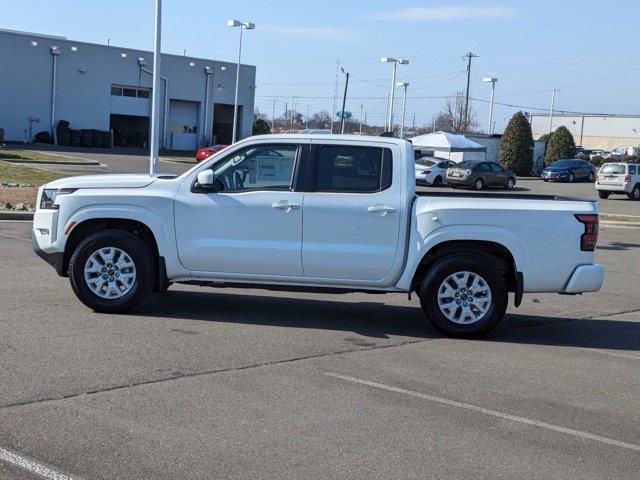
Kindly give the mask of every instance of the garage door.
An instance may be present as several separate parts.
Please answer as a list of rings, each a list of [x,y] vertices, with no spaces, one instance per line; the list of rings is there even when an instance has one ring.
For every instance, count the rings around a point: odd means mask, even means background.
[[[169,134],[169,145],[172,150],[196,150],[197,146],[198,123],[199,111],[199,102],[179,100],[171,99],[169,109],[169,124],[168,128]]]

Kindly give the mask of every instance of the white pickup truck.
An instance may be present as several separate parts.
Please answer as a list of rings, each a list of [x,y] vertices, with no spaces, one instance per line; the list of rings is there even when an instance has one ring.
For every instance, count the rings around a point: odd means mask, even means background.
[[[33,226],[33,249],[63,276],[69,276],[73,290],[84,304],[100,312],[121,312],[138,305],[151,290],[164,291],[172,283],[328,292],[417,293],[429,322],[448,335],[466,337],[482,335],[500,323],[508,304],[508,292],[513,292],[516,307],[526,292],[555,292],[569,294],[597,291],[603,282],[603,267],[593,262],[598,230],[597,203],[590,201],[530,195],[447,192],[415,192],[414,151],[409,143],[395,138],[313,135],[266,135],[245,139],[203,161],[181,176],[117,175],[83,176],[57,180],[40,188]]]

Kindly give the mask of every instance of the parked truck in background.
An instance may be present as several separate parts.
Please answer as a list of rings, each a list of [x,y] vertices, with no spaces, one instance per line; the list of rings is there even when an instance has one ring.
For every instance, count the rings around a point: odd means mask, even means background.
[[[470,337],[486,334],[501,321],[507,308],[509,291],[517,307],[526,292],[554,292],[569,294],[597,291],[603,282],[603,267],[593,262],[598,230],[597,204],[593,201],[512,194],[500,195],[453,192],[415,192],[414,153],[409,142],[393,138],[312,134],[308,135],[266,135],[245,139],[201,162],[181,176],[117,175],[70,177],[41,186],[33,226],[34,250],[63,276],[69,276],[74,293],[87,306],[99,312],[122,312],[137,306],[152,290],[163,291],[172,283],[329,292],[417,293],[425,315],[437,329],[451,336]]]

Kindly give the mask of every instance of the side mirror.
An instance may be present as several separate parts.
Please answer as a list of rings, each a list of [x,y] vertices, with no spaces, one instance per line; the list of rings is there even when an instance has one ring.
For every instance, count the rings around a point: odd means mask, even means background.
[[[206,188],[212,188],[214,185],[214,173],[212,169],[208,169],[201,172],[197,174],[197,181],[200,186]]]
[[[208,169],[198,173],[196,180],[192,186],[192,192],[197,193],[206,193],[214,191],[217,191],[217,183],[215,175],[212,169]]]

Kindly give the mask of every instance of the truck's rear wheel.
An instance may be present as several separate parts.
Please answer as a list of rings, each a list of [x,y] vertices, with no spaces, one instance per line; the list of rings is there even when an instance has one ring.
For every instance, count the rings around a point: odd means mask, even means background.
[[[75,294],[85,305],[99,312],[114,313],[126,311],[140,303],[149,292],[153,284],[153,275],[155,262],[149,248],[139,237],[121,230],[105,230],[91,235],[78,245],[71,258],[69,268],[71,285]]]
[[[609,196],[610,195],[609,192],[602,191],[598,191],[599,198],[603,199],[607,199]]]
[[[473,338],[484,335],[497,326],[504,316],[508,302],[508,292],[503,276],[495,264],[485,257],[463,254],[454,254],[438,260],[427,272],[420,287],[419,295],[423,311],[433,326],[448,336]]]

